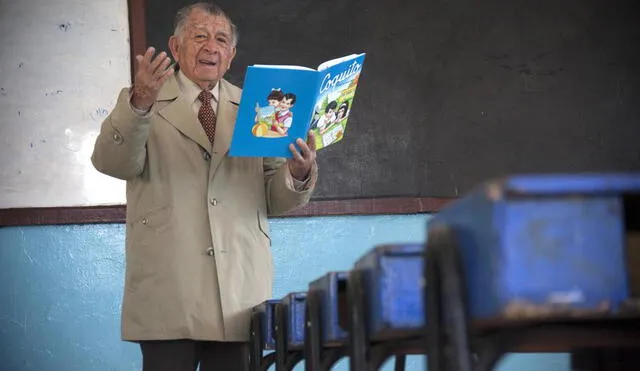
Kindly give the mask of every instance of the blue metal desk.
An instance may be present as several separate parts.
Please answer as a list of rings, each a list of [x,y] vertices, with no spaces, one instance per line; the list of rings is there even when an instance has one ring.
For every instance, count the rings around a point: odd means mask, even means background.
[[[606,174],[602,175],[560,175],[518,176],[489,182],[442,210],[430,221],[426,253],[425,278],[429,283],[425,292],[429,362],[429,369],[439,369],[447,364],[461,371],[491,369],[504,353],[528,347],[538,347],[538,351],[570,351],[575,348],[596,347],[640,347],[640,317],[636,298],[630,294],[639,288],[629,272],[629,249],[640,248],[629,243],[630,235],[638,233],[640,182],[640,174]],[[447,345],[453,351],[445,356],[443,338],[448,339]],[[470,355],[473,349],[479,360],[474,363]]]
[[[276,363],[276,371],[288,371],[293,369],[304,357],[304,342],[305,320],[306,292],[293,292],[286,295],[275,307],[275,323],[276,347],[275,351]]]
[[[404,370],[406,354],[422,353],[420,338],[424,331],[424,316],[422,292],[423,288],[423,258],[424,244],[399,244],[377,246],[364,255],[354,264],[354,268],[350,271],[347,284],[350,323],[349,332],[350,348],[349,353],[351,370],[376,370],[393,354],[396,358],[395,370]]]
[[[348,272],[329,272],[310,283],[307,296],[306,309],[305,348],[305,370],[310,371],[316,371],[329,370],[342,358],[347,355],[348,325],[346,315],[346,288]]]
[[[265,356],[264,353],[267,350],[275,350],[275,309],[280,300],[268,300],[253,308],[251,316],[249,348],[250,346],[250,371],[265,371],[275,363],[275,352],[272,352]]]

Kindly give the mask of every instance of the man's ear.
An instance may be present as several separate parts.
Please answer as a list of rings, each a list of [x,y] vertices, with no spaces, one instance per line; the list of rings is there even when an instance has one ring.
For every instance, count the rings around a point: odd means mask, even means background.
[[[232,51],[231,56],[228,63],[227,70],[230,69],[231,64],[236,55],[237,50],[235,46]]]
[[[180,45],[180,41],[178,37],[174,35],[172,35],[169,39],[168,45],[172,55],[175,62],[179,62],[179,57],[178,59]]]

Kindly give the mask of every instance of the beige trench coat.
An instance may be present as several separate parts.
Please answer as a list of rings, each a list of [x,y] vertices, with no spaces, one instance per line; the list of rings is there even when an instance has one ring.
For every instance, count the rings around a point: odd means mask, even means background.
[[[295,191],[284,159],[264,158],[235,158],[227,156],[242,90],[221,79],[216,136],[213,149],[189,103],[182,98],[176,78],[172,76],[164,84],[151,114],[144,118],[135,115],[129,105],[129,89],[123,89],[113,110],[103,123],[95,145],[92,161],[97,171],[126,181],[126,270],[121,323],[123,340],[175,339],[182,338],[223,341],[248,341],[249,312],[252,307],[272,296],[272,259],[267,215],[276,215],[301,206],[308,202],[317,180],[317,167],[314,163],[308,187],[302,192]]]

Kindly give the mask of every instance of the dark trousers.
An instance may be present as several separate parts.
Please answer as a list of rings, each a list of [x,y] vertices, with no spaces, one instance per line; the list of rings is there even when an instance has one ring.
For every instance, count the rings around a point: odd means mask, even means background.
[[[248,343],[234,342],[214,342],[183,340],[169,340],[165,341],[146,341],[140,342],[143,364],[142,371],[196,371],[200,366],[199,371],[247,371],[249,360]]]

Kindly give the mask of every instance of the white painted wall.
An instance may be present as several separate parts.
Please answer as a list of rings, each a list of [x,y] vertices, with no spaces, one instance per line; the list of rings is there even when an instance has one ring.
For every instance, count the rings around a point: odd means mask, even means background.
[[[0,208],[58,206],[80,206],[124,203],[124,183],[102,175],[91,166],[90,156],[101,122],[114,106],[117,93],[121,88],[130,84],[130,63],[127,0],[0,0]]]

